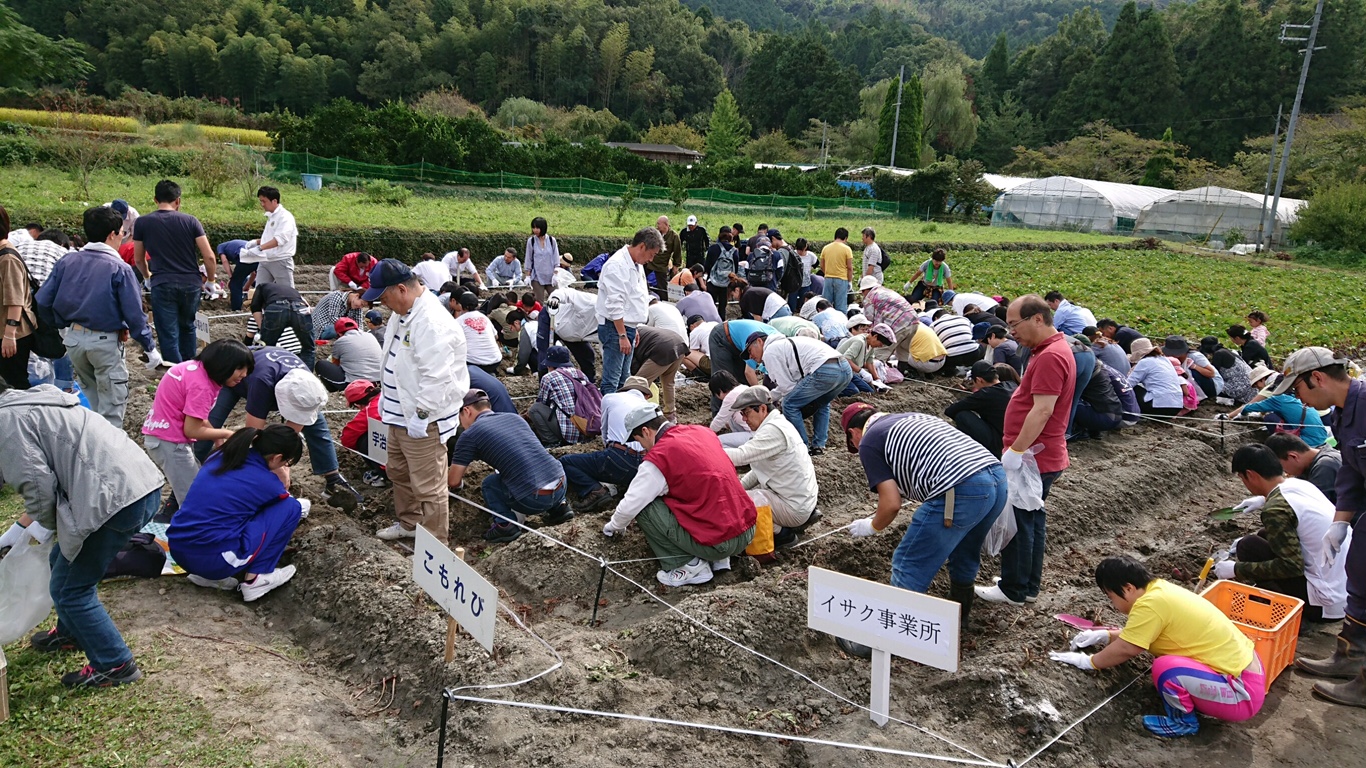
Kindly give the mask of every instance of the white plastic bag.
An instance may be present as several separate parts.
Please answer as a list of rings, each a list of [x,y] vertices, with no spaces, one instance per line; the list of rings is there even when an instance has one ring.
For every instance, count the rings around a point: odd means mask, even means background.
[[[1021,467],[1016,471],[1006,470],[1008,489],[1008,506],[1024,510],[1036,510],[1044,507],[1043,494],[1043,484],[1035,455],[1044,449],[1042,444],[1035,444],[1023,454]]]
[[[1002,511],[994,523],[983,543],[983,550],[989,555],[993,557],[999,556],[1006,546],[1012,541],[1018,530],[1013,508],[1007,505]]]
[[[48,617],[53,605],[49,590],[51,573],[49,558],[55,543],[55,535],[42,544],[35,543],[30,535],[25,534],[22,539],[0,562],[0,645],[8,644],[23,638]]]

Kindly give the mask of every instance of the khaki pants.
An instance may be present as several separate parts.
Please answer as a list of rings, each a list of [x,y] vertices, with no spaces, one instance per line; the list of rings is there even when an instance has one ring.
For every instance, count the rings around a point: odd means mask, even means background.
[[[531,281],[532,292],[535,298],[536,302],[543,304],[548,298],[550,293],[555,289],[553,285],[550,286],[544,285],[534,280]]]
[[[438,426],[434,423],[428,425],[427,437],[419,439],[412,438],[405,428],[390,425],[388,433],[388,462],[386,470],[393,487],[393,496],[396,516],[403,526],[409,528],[424,527],[440,541],[446,544],[449,534],[449,499],[446,481],[447,453],[445,444],[440,440]]]
[[[772,514],[772,521],[775,527],[795,527],[804,524],[810,517],[814,509],[803,512],[795,508],[771,489],[756,488],[746,491],[757,507],[769,506]]]
[[[659,398],[661,408],[666,417],[673,421],[676,415],[675,396],[676,376],[682,364],[682,357],[666,367],[662,366],[652,361],[646,360],[639,369],[637,375],[649,381],[659,378],[660,394]]]
[[[895,330],[895,346],[892,354],[898,362],[902,362],[911,363],[913,359],[911,353],[911,342],[915,334],[918,329],[918,325],[912,325],[905,328]]]

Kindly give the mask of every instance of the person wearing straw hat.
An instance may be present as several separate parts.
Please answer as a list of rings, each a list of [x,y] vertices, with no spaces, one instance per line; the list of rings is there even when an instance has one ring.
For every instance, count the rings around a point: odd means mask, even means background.
[[[631,440],[625,426],[625,416],[653,396],[649,382],[640,376],[631,376],[618,392],[603,396],[601,406],[601,421],[604,450],[589,453],[567,454],[560,458],[569,487],[571,501],[577,512],[595,512],[608,504],[620,488],[626,487],[635,476],[645,450],[639,443]]]
[[[635,520],[660,564],[656,577],[662,585],[674,587],[704,583],[712,580],[715,572],[731,569],[730,558],[742,554],[754,539],[757,511],[714,432],[701,425],[676,425],[668,421],[656,405],[644,404],[627,414],[623,424],[629,436],[646,450],[643,461],[602,534],[610,538],[623,533]]]
[[[777,547],[789,546],[797,540],[798,532],[809,526],[816,511],[818,489],[814,466],[799,434],[779,409],[774,408],[775,398],[766,386],[749,387],[736,398],[734,405],[752,431],[752,437],[741,446],[723,449],[736,468],[746,466],[751,469],[741,477],[741,483],[755,504],[761,523],[767,512],[773,529],[774,543]]]
[[[1150,416],[1169,417],[1178,415],[1184,407],[1184,394],[1181,380],[1173,366],[1159,348],[1154,345],[1147,337],[1133,340],[1129,357],[1132,367],[1128,376],[1129,383],[1133,388],[1142,413]]]

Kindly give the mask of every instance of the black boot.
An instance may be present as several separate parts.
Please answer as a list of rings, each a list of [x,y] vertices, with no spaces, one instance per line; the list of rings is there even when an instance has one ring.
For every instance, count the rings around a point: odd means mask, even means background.
[[[1337,643],[1334,653],[1328,659],[1318,660],[1299,658],[1294,662],[1297,667],[1309,674],[1321,677],[1344,679],[1356,678],[1366,664],[1366,626],[1354,620],[1349,616],[1344,621],[1343,629],[1337,639]]]
[[[1313,693],[1333,703],[1349,706],[1366,707],[1366,668],[1363,668],[1356,676],[1346,683],[1338,683],[1318,682],[1313,687]]]
[[[968,627],[969,618],[975,597],[975,591],[973,583],[950,583],[950,600],[961,604],[960,621],[960,632]]]

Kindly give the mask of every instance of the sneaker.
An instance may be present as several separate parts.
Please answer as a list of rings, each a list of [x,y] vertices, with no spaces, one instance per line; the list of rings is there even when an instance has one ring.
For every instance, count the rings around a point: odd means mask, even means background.
[[[507,375],[516,375],[515,372],[515,368],[513,367],[506,367],[505,371]]]
[[[61,678],[62,684],[68,688],[104,688],[133,683],[142,678],[143,674],[134,661],[129,661],[124,664],[103,672],[97,671],[88,664],[79,671],[68,673]]]
[[[1220,396],[1215,398],[1215,401],[1217,405],[1228,407],[1231,407],[1235,405],[1235,401],[1231,398],[1224,397]]]
[[[729,557],[715,561],[711,561],[710,566],[713,573],[727,571],[731,569],[731,562]]]
[[[857,658],[871,659],[872,653],[872,648],[868,646],[848,640],[844,638],[836,637],[837,646],[846,653]]]
[[[172,521],[174,513],[178,510],[179,505],[173,494],[167,498],[154,516],[152,521],[157,523],[168,524]]]
[[[576,505],[583,513],[591,513],[611,504],[613,496],[606,487],[599,486],[599,488],[582,497]]]
[[[197,586],[225,591],[232,591],[237,589],[240,583],[238,579],[231,577],[216,580],[212,580],[193,574],[188,574],[187,578],[189,582]]]
[[[1196,714],[1178,712],[1168,708],[1170,715],[1160,716],[1143,716],[1141,720],[1143,727],[1155,735],[1164,738],[1177,738],[1196,734],[1199,729],[1199,722]]]
[[[483,539],[492,543],[508,543],[514,541],[521,535],[522,531],[518,526],[509,523],[507,524],[494,524],[483,535]]]
[[[291,580],[297,571],[294,565],[287,565],[266,574],[259,574],[254,580],[242,583],[240,587],[244,602],[251,602],[256,600],[278,587],[282,586]]]
[[[709,563],[698,558],[694,558],[686,564],[671,571],[658,571],[656,575],[659,582],[665,586],[676,587],[706,583],[712,580],[713,572]]]
[[[774,540],[775,549],[785,549],[797,543],[799,536],[795,529],[786,527],[775,533]]]
[[[340,473],[329,476],[326,484],[327,502],[330,506],[339,508],[346,512],[350,512],[364,502],[364,498]]]
[[[816,457],[821,455],[825,452],[825,448],[817,446],[810,447],[808,452],[811,457]]]
[[[1018,602],[1011,599],[1004,593],[998,585],[994,585],[990,587],[985,587],[979,586],[975,587],[975,593],[977,598],[990,602],[997,603],[1003,603],[1015,606],[1023,606],[1025,602]]]
[[[375,534],[379,539],[387,541],[394,541],[407,538],[409,539],[415,538],[415,528],[411,529],[406,528],[400,523],[397,522],[388,527],[380,530]]]
[[[541,523],[545,526],[556,526],[573,519],[575,514],[569,507],[567,503],[561,502],[559,506],[543,514]]]
[[[31,636],[30,641],[31,646],[34,650],[45,653],[76,651],[80,649],[75,637],[57,634],[57,629],[55,628],[42,632],[38,632]]]
[[[363,475],[362,482],[371,487],[380,488],[387,487],[389,482],[384,472],[377,470],[367,470]]]

